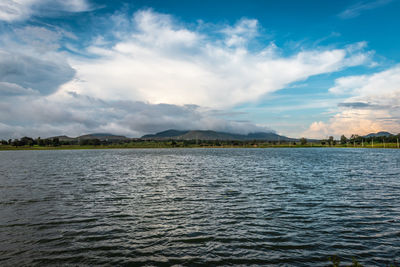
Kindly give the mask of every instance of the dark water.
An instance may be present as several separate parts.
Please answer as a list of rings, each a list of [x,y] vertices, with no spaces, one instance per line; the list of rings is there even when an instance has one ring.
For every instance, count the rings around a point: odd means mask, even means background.
[[[154,149],[148,150],[18,151],[0,153],[0,266],[38,265],[179,265],[235,265],[327,266],[327,257],[334,254],[341,256],[343,262],[350,262],[352,255],[367,266],[384,266],[391,263],[400,263],[400,150],[332,149]]]

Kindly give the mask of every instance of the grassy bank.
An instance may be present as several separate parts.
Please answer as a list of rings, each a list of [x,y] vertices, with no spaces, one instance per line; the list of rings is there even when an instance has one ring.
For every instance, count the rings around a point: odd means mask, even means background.
[[[286,143],[278,144],[274,144],[266,142],[256,143],[245,143],[219,144],[210,142],[197,144],[187,144],[184,142],[175,142],[167,141],[163,142],[149,141],[144,141],[142,142],[134,142],[118,144],[98,145],[70,145],[48,146],[40,146],[36,145],[30,146],[22,146],[0,145],[0,150],[64,150],[87,149],[112,149],[145,148],[310,148],[314,147],[341,148],[393,148],[398,149],[398,143],[394,143],[362,144],[364,145],[359,144],[329,145],[318,143],[296,144]]]

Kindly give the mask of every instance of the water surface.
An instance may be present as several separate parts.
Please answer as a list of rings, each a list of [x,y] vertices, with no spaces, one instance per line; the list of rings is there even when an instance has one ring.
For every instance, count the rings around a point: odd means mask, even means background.
[[[362,149],[161,149],[30,151],[0,151],[0,266],[29,265],[174,265],[253,265],[327,266],[327,257],[335,254],[342,257],[342,262],[349,262],[353,256],[366,266],[383,265],[400,262],[400,150]]]

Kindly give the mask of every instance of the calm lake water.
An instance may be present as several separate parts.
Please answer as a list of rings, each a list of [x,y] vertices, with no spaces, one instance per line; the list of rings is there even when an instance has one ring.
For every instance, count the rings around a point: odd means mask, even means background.
[[[400,150],[360,149],[281,149],[163,149],[32,151],[18,151],[0,152],[0,266],[31,265],[174,265],[251,265],[326,266],[330,255],[339,255],[346,264],[354,257],[367,266],[384,266],[391,263],[400,263]]]

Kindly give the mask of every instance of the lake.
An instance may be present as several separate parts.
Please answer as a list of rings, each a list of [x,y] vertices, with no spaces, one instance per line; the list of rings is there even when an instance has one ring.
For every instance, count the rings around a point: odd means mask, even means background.
[[[400,264],[400,150],[382,149],[308,148],[222,149],[146,149],[100,150],[8,151],[0,152],[0,266],[31,265],[174,265],[255,265],[326,266],[330,255],[338,255],[344,263],[350,263],[353,257],[366,266],[384,266],[391,263]]]

